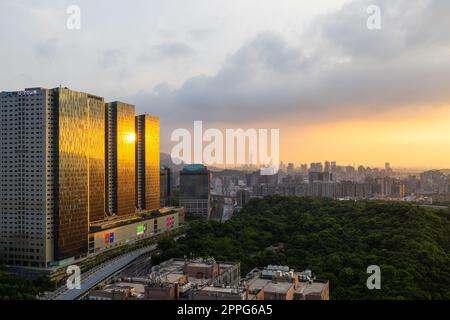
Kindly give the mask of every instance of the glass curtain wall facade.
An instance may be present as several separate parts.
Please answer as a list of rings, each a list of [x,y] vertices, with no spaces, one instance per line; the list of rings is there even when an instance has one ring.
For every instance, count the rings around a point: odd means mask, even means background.
[[[88,97],[89,119],[89,181],[89,222],[96,222],[105,219],[105,155],[106,151],[105,142],[105,104],[103,98],[90,95]]]
[[[58,161],[57,167],[58,171],[57,196],[58,213],[56,217],[56,260],[62,260],[82,254],[87,251],[88,236],[89,184],[89,163],[88,159],[89,151],[89,117],[88,98],[87,94],[73,91],[63,88],[54,89],[57,99],[58,135],[57,133]]]
[[[56,196],[57,200],[56,231],[57,236],[56,257],[60,260],[84,254],[87,250],[89,223],[102,220],[105,216],[105,104],[103,98],[80,92],[76,92],[65,88],[52,89],[57,98],[56,103],[55,114],[58,118],[55,137],[57,137],[57,157],[58,161],[57,170],[58,183],[55,187],[58,191]]]
[[[147,115],[141,115],[136,117],[136,130],[137,134],[136,151],[136,182],[137,198],[136,205],[139,210],[156,210],[160,208],[160,159],[159,148],[160,144],[159,137],[159,118]]]
[[[135,172],[135,144],[136,140],[135,123],[135,106],[119,102],[107,103],[106,127],[107,131],[107,135],[106,139],[107,143],[107,183],[106,187],[108,195],[108,215],[118,215],[118,216],[133,214],[136,212]]]

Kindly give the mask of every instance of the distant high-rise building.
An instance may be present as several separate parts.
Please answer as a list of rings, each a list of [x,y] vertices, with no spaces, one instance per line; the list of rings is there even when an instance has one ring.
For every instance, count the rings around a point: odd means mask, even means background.
[[[327,172],[331,172],[331,165],[329,161],[327,161],[325,162],[324,171]]]
[[[286,166],[281,160],[279,167],[279,171],[283,173],[286,172]]]
[[[186,214],[193,216],[200,216],[209,219],[211,212],[211,193],[210,189],[211,175],[207,168],[200,164],[193,164],[191,165],[186,165],[180,172],[180,190],[179,199],[180,205],[186,209]]]
[[[309,175],[309,181],[310,183],[317,182],[327,182],[332,181],[332,174],[328,172],[310,172]]]
[[[360,165],[358,168],[358,173],[359,175],[363,175],[365,174],[366,170],[364,166]]]
[[[258,171],[254,171],[256,172],[246,173],[245,175],[246,183],[247,187],[253,188],[253,187],[258,185],[259,181],[259,176],[260,172]]]
[[[335,173],[337,170],[337,165],[336,161],[331,161],[331,168],[330,168],[332,173]]]
[[[323,167],[322,163],[316,163],[316,166],[317,172],[323,172],[324,170],[323,171]]]
[[[346,166],[345,171],[347,174],[354,174],[355,172],[355,168],[352,166]]]
[[[293,175],[295,171],[294,165],[293,163],[289,163],[287,167],[287,174],[289,175]]]
[[[236,198],[237,206],[238,208],[242,208],[244,205],[250,201],[250,194],[249,190],[245,189],[241,189],[236,192]]]
[[[388,172],[392,171],[391,170],[390,164],[391,163],[387,162],[385,164],[385,170]]]
[[[106,187],[108,198],[107,213],[110,215],[126,215],[135,212],[136,208],[135,175],[135,144],[136,140],[135,123],[135,106],[120,102],[107,103],[106,132],[107,130],[107,172]]]
[[[159,141],[159,118],[147,115],[140,115],[136,117],[136,167],[136,205],[139,210],[156,210],[160,208],[160,164]]]
[[[171,181],[171,171],[170,167],[162,166],[160,170],[160,199],[161,207],[168,206],[172,205]]]
[[[392,192],[393,185],[394,181],[392,178],[386,177],[382,179],[381,180],[381,195],[387,197],[391,196]]]
[[[266,184],[274,186],[278,184],[279,176],[279,174],[267,175],[263,175],[261,174],[261,170],[259,170],[258,172],[257,170],[258,180],[258,184]]]
[[[323,172],[323,167],[322,163],[311,163],[310,166],[310,170],[308,171],[313,172]]]
[[[302,164],[300,167],[300,173],[303,174],[307,174],[308,172],[308,168],[307,164]]]
[[[394,198],[398,198],[401,199],[405,197],[406,191],[406,186],[403,182],[396,180],[393,184],[391,190],[391,194],[390,196]]]

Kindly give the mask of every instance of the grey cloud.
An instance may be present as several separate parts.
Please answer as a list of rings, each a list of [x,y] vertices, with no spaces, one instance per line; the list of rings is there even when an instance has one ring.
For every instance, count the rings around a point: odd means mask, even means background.
[[[192,56],[196,53],[194,49],[187,45],[181,42],[166,42],[161,44],[148,47],[146,51],[138,57],[138,60],[143,63],[153,64],[161,61],[170,60],[177,60],[187,58]]]
[[[176,37],[176,34],[173,32],[169,30],[165,29],[159,29],[158,32],[159,35],[164,38],[171,39]]]
[[[198,29],[193,29],[188,32],[189,35],[194,39],[198,41],[201,41],[212,36],[214,34],[214,30],[211,28],[196,28]]]
[[[111,49],[103,52],[101,58],[101,63],[104,68],[108,68],[113,67],[118,65],[118,64],[122,59],[124,55],[123,51],[118,49]]]
[[[450,39],[450,22],[447,16],[450,11],[450,2],[439,0],[412,1],[406,0],[361,0],[351,2],[343,7],[338,13],[324,16],[317,18],[312,28],[312,36],[324,40],[327,46],[322,49],[330,49],[336,52],[340,52],[360,58],[389,58],[406,54],[410,51],[423,50],[432,50],[442,46],[448,46]],[[368,15],[366,11],[370,5],[378,5],[381,10],[381,30],[368,31],[366,25]]]
[[[50,60],[54,58],[57,52],[59,41],[59,39],[55,38],[51,38],[46,40],[35,45],[34,50],[36,57]]]
[[[153,47],[152,49],[156,56],[162,59],[175,59],[182,58],[193,55],[196,51],[187,45],[183,43],[177,42],[169,42]]]
[[[289,47],[281,35],[273,33],[267,32],[258,35],[251,41],[243,45],[236,53],[229,57],[224,68],[221,72],[225,74],[229,68],[235,70],[242,67],[250,68],[255,67],[262,68],[273,71],[288,72],[294,72],[301,67],[303,61],[301,51],[293,48]]]

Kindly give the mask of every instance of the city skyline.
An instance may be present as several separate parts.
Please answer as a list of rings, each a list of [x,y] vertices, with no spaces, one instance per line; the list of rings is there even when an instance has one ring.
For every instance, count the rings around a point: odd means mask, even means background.
[[[363,301],[450,300],[450,1],[438,0],[94,0],[0,0],[0,300],[39,300],[30,310],[36,313],[49,301],[110,301],[100,312],[117,314],[115,301],[138,301],[156,306],[142,315],[161,310],[165,317],[260,317],[305,314],[310,300]],[[17,302],[10,305],[17,314]]]
[[[11,92],[17,88],[43,86],[48,87],[67,86],[80,91],[93,91],[109,100],[113,97],[135,104],[139,113],[159,114],[161,124],[161,151],[170,152],[170,135],[176,128],[190,128],[193,120],[203,120],[207,126],[218,128],[280,128],[280,159],[285,162],[309,163],[319,159],[332,159],[344,164],[363,163],[369,166],[382,166],[386,160],[400,167],[441,169],[450,167],[450,136],[446,133],[450,123],[450,78],[448,20],[445,14],[450,8],[447,2],[432,0],[415,3],[410,1],[322,0],[313,2],[286,0],[281,3],[251,0],[239,4],[240,10],[232,10],[238,2],[230,1],[214,4],[204,0],[194,0],[188,4],[178,1],[135,1],[133,5],[117,2],[76,1],[81,13],[81,27],[78,31],[66,28],[67,8],[73,1],[6,1],[0,3],[0,39],[7,44],[0,53],[0,89]],[[367,7],[373,3],[381,8],[381,30],[369,30],[366,25]]]

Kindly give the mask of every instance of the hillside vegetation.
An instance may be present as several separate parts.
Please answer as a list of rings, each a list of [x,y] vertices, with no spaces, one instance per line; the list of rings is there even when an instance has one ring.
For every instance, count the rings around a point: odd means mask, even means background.
[[[275,196],[262,199],[252,200],[243,210],[225,223],[195,221],[191,223],[186,237],[176,242],[167,237],[159,242],[163,254],[157,259],[161,261],[172,257],[195,256],[214,256],[217,260],[240,261],[244,273],[255,267],[261,267],[270,264],[283,264],[299,270],[311,268],[318,278],[330,280],[331,299],[450,299],[450,214],[448,210],[435,210],[399,202],[363,201],[341,201],[326,199]],[[381,269],[381,290],[368,290],[365,284],[369,275],[366,271],[369,265],[378,265]],[[284,249],[277,251],[265,249],[283,243]]]

